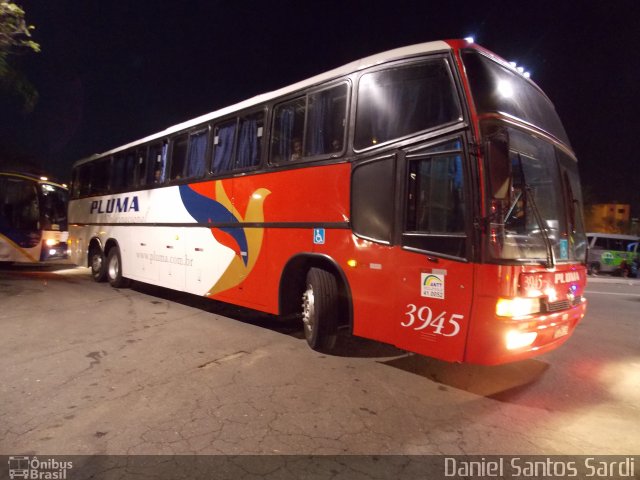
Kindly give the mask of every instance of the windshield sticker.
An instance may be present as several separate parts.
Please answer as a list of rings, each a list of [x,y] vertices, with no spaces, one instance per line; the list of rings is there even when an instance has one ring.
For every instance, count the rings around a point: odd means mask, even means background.
[[[559,245],[560,247],[560,260],[564,260],[568,259],[568,240],[566,239],[560,239]]]
[[[445,276],[440,274],[430,273],[421,273],[421,296],[430,298],[443,299],[445,298]]]

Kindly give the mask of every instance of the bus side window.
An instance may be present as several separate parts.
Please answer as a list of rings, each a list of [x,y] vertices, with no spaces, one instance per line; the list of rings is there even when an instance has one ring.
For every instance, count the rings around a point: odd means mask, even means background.
[[[606,250],[608,250],[609,246],[607,240],[609,239],[601,237],[596,237],[594,244],[594,247],[599,248]]]
[[[114,158],[115,165],[111,168],[111,157],[107,157],[99,160],[93,163],[93,166],[90,170],[90,179],[89,183],[91,195],[100,195],[108,193],[109,189],[110,171],[111,173],[111,189],[117,189],[121,187],[122,170],[118,170],[118,167],[121,167],[123,163],[122,158],[118,157]]]
[[[113,164],[112,162],[110,185],[105,187],[101,193],[108,193],[108,190],[117,191],[122,190],[125,185],[125,175],[126,159],[124,153],[118,153],[113,158]],[[100,164],[101,168],[104,168],[103,160],[96,163]],[[102,173],[97,175],[101,178]]]
[[[124,177],[123,186],[129,188],[133,187],[137,185],[137,171],[136,154],[135,150],[128,150],[124,156]]]
[[[356,115],[354,146],[358,150],[368,148],[378,144],[461,120],[462,115],[452,75],[447,60],[442,58],[435,58],[418,64],[388,69],[364,74],[359,81]]]
[[[135,170],[136,168],[135,178],[137,179],[136,186],[145,186],[147,178],[147,173],[146,169],[147,167],[146,160],[146,150],[144,147],[136,150],[135,155]]]
[[[190,134],[189,139],[188,151],[185,169],[185,174],[187,178],[199,178],[205,175],[206,164],[206,155],[209,129],[204,129]]]
[[[259,165],[261,158],[261,152],[262,136],[264,121],[264,115],[263,112],[240,119],[240,125],[238,145],[235,164],[235,169],[242,169]]]
[[[172,144],[171,167],[171,174],[170,176],[171,180],[179,179],[184,177],[184,173],[187,155],[188,139],[188,134],[183,134],[173,139]]]
[[[167,143],[157,143],[149,146],[147,157],[147,185],[157,185],[164,182],[166,173],[166,161]]]
[[[271,159],[272,163],[280,163],[301,160],[304,149],[303,140],[306,103],[304,97],[276,106],[274,114],[274,119],[273,132],[271,142]]]
[[[237,120],[235,119],[215,126],[214,131],[214,147],[212,169],[212,173],[223,173],[231,170],[233,165],[233,154],[237,124]]]
[[[86,163],[88,164],[81,165],[78,169],[78,196],[88,196],[91,192],[91,174],[93,167],[93,163]]]
[[[307,122],[305,130],[305,156],[315,156],[342,152],[343,148],[345,125],[347,90],[347,84],[342,84],[335,87],[308,95],[308,104]]]
[[[464,179],[461,154],[451,153],[409,161],[408,172],[407,209],[406,213],[403,240],[405,246],[462,257],[465,255],[464,192]]]

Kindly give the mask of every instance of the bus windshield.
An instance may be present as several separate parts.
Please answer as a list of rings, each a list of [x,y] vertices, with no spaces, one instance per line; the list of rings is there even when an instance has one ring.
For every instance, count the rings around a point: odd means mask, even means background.
[[[39,197],[40,205],[41,229],[46,230],[63,231],[67,230],[67,210],[68,194],[67,190],[50,184],[41,184]]]
[[[546,95],[536,87],[534,83],[506,67],[492,60],[475,50],[466,50],[463,54],[463,59],[468,77],[476,108],[479,115],[489,113],[503,113],[522,120],[547,132],[568,146],[570,145],[567,135],[553,105]]]
[[[586,248],[586,238],[580,213],[582,201],[579,195],[579,184],[575,162],[549,142],[518,129],[494,123],[491,127],[484,126],[488,144],[488,170],[490,175],[491,203],[491,255],[499,259],[540,261],[552,266],[555,261],[584,260]]]

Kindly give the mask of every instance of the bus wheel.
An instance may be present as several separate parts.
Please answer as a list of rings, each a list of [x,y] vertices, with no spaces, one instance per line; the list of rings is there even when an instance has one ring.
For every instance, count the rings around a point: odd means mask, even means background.
[[[91,275],[95,282],[104,282],[106,279],[106,260],[100,248],[95,247],[91,250],[90,257]]]
[[[107,258],[107,262],[106,275],[111,286],[115,288],[124,288],[128,287],[130,283],[129,279],[122,277],[122,264],[121,255],[118,247],[114,246],[109,251]]]
[[[302,296],[302,317],[305,337],[310,347],[317,351],[330,350],[335,344],[337,332],[338,302],[338,291],[336,279],[333,275],[326,271],[318,268],[311,268],[307,274],[306,281],[306,288]]]
[[[595,262],[589,265],[588,273],[591,275],[597,275],[600,271],[600,267],[599,263]]]

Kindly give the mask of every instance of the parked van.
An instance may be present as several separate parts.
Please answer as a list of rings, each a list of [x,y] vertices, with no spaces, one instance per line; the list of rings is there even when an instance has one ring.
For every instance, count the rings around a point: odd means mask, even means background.
[[[589,248],[587,260],[589,274],[597,274],[601,272],[616,273],[622,272],[624,266],[629,273],[635,260],[637,262],[640,254],[639,245],[640,237],[629,235],[598,233],[587,233],[588,243]]]

